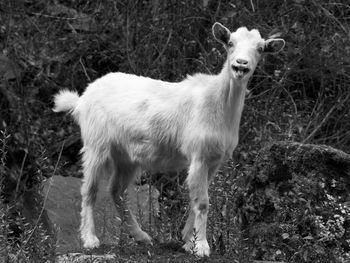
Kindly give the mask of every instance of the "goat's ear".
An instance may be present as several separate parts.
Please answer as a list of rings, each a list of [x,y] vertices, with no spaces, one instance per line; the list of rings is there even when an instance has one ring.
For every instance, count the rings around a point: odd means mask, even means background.
[[[220,23],[217,22],[213,25],[212,30],[213,34],[216,40],[220,42],[221,43],[226,46],[228,44],[231,34],[230,30],[228,29]]]
[[[272,38],[274,39],[269,39],[265,41],[264,48],[264,52],[267,53],[276,53],[281,51],[285,45],[285,41],[283,39],[277,38]]]

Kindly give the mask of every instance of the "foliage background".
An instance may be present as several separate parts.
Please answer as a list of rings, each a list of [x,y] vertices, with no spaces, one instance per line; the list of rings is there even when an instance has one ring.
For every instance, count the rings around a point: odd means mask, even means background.
[[[240,135],[240,145],[233,155],[238,164],[246,164],[253,160],[258,150],[269,142],[279,140],[326,144],[350,152],[350,5],[340,0],[305,0],[271,1],[267,0],[235,1],[220,0],[186,1],[132,0],[128,1],[96,0],[52,1],[38,0],[5,0],[0,2],[0,127],[6,140],[6,155],[0,171],[15,182],[22,177],[22,190],[30,188],[43,178],[52,176],[63,141],[65,141],[61,160],[56,173],[78,176],[79,129],[68,116],[56,115],[52,112],[52,95],[62,88],[83,91],[88,83],[111,71],[121,71],[171,81],[178,81],[195,72],[218,73],[225,58],[225,51],[211,36],[211,26],[217,20],[232,29],[242,26],[258,29],[264,37],[279,31],[286,42],[286,48],[280,54],[266,56],[257,69],[250,84],[250,93],[247,98]]]

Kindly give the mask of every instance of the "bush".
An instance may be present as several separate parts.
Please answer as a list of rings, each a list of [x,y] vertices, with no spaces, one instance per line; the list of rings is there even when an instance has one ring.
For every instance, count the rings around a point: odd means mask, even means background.
[[[259,152],[252,167],[238,183],[239,187],[235,195],[235,212],[239,219],[240,225],[252,249],[252,255],[255,259],[274,260],[282,260],[290,262],[347,262],[350,258],[350,244],[349,240],[350,226],[350,213],[349,198],[350,180],[348,176],[350,172],[350,156],[331,147],[292,143],[273,143]]]
[[[23,170],[19,171],[18,177],[15,177],[15,168],[11,171],[7,166],[7,144],[10,136],[2,131],[0,141],[0,169],[1,173],[0,180],[0,256],[1,262],[47,262],[53,260],[55,240],[54,234],[47,221],[44,220],[45,212],[42,208],[43,206],[43,200],[39,190],[42,178],[42,174],[37,174],[37,177],[32,176],[29,180],[28,174],[24,174]],[[33,182],[34,177],[37,181]]]

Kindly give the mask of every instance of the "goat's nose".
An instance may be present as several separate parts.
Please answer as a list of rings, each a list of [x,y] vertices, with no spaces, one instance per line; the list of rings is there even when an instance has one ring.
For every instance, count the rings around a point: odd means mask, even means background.
[[[239,64],[244,65],[248,64],[248,61],[243,59],[238,59],[235,61]]]

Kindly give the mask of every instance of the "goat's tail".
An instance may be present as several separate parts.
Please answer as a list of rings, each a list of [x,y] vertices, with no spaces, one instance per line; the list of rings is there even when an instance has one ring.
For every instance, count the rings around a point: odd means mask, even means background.
[[[54,96],[54,103],[55,105],[53,109],[54,112],[68,111],[72,112],[75,108],[77,105],[79,98],[79,96],[77,92],[66,90],[61,90],[59,93]]]

